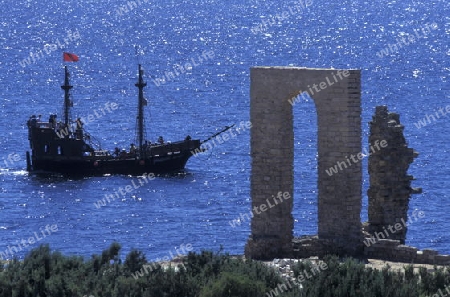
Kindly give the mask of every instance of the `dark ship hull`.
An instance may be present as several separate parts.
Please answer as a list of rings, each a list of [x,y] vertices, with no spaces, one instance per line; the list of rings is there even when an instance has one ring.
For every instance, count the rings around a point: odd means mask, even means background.
[[[202,151],[201,144],[206,141],[192,140],[189,135],[183,141],[171,142],[164,142],[161,136],[157,143],[150,143],[144,139],[144,119],[143,108],[148,104],[143,95],[143,89],[146,85],[142,78],[143,72],[139,64],[139,79],[135,86],[139,87],[136,138],[136,146],[132,145],[128,151],[116,149],[114,153],[94,147],[90,135],[84,130],[82,120],[73,121],[70,117],[70,110],[72,106],[69,91],[72,87],[69,83],[69,75],[66,66],[65,71],[65,83],[60,87],[65,91],[64,108],[64,118],[62,122],[56,122],[56,116],[52,115],[47,123],[33,115],[28,122],[28,138],[30,142],[31,152],[27,152],[27,171],[38,173],[56,173],[83,176],[113,174],[136,175],[170,173],[183,170],[187,162],[194,152]]]
[[[140,175],[153,173],[158,174],[175,172],[183,170],[192,153],[184,152],[176,155],[160,157],[156,157],[142,160],[134,159],[127,159],[121,160],[113,159],[91,158],[50,158],[46,159],[32,160],[30,171],[38,173],[53,172],[70,175],[96,175],[115,174]]]
[[[187,162],[192,155],[192,151],[200,147],[200,140],[186,140],[181,142],[157,146],[150,148],[146,157],[142,158],[128,154],[125,156],[114,156],[102,151],[95,151],[85,156],[64,156],[64,146],[57,153],[39,157],[27,155],[28,171],[38,173],[58,173],[70,175],[87,175],[92,176],[110,174],[140,175],[153,173],[156,174],[177,172],[183,170]],[[68,145],[73,147],[73,143]]]

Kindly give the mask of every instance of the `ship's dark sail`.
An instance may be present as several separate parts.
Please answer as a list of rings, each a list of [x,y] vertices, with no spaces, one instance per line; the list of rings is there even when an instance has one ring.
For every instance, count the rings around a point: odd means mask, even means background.
[[[183,170],[192,152],[200,149],[201,141],[192,139],[189,135],[183,140],[169,143],[160,138],[157,143],[150,143],[144,139],[144,116],[143,109],[146,104],[143,94],[143,89],[146,85],[143,79],[143,71],[139,64],[139,76],[136,85],[139,89],[138,96],[137,134],[137,144],[132,146],[129,151],[119,150],[112,152],[96,148],[91,139],[90,135],[84,131],[83,124],[80,119],[73,122],[70,118],[70,111],[72,104],[70,97],[70,91],[72,87],[69,82],[69,74],[66,65],[64,85],[60,87],[65,91],[64,102],[64,119],[60,122],[54,114],[47,121],[32,115],[27,122],[31,153],[27,152],[27,170],[31,172],[50,172],[66,174],[89,175],[122,174],[140,175],[146,173],[169,173]]]

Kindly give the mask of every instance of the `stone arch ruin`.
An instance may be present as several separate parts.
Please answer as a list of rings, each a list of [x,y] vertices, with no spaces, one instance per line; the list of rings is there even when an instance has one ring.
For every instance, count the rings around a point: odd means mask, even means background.
[[[369,149],[362,149],[361,138],[361,70],[314,69],[291,67],[253,67],[250,72],[251,84],[250,90],[251,147],[252,168],[251,181],[252,213],[251,233],[245,248],[246,257],[257,259],[269,259],[287,257],[323,256],[330,253],[351,256],[363,256],[395,261],[450,265],[450,255],[439,255],[435,250],[422,250],[404,245],[407,231],[409,195],[422,192],[420,188],[410,188],[413,177],[407,174],[408,167],[419,154],[412,149],[408,148],[398,114],[388,112],[387,106],[378,106],[370,124]],[[293,236],[294,219],[292,215],[294,178],[293,171],[294,151],[293,108],[301,108],[301,104],[296,105],[305,92],[313,99],[316,107],[318,128],[318,235],[299,238]],[[362,224],[360,218],[362,203],[362,158],[369,156],[370,185],[368,192],[368,209],[369,221]],[[416,219],[421,216],[421,212],[411,214]]]
[[[285,67],[256,67],[251,69],[251,103],[250,116],[252,124],[251,139],[252,172],[251,181],[252,208],[258,210],[262,213],[253,216],[251,226],[252,234],[246,246],[246,254],[254,258],[272,258],[288,254],[292,251],[293,230],[292,199],[286,200],[274,207],[261,212],[260,207],[269,203],[268,198],[280,192],[293,193],[293,115],[292,108],[302,108],[295,105],[295,98],[305,92],[313,99],[316,107],[318,127],[318,234],[319,238],[328,240],[344,252],[354,254],[361,244],[362,238],[360,217],[361,207],[361,183],[362,179],[361,162],[346,164],[349,156],[361,153],[361,109],[360,70],[313,69]],[[325,170],[339,164],[348,168],[330,176]]]

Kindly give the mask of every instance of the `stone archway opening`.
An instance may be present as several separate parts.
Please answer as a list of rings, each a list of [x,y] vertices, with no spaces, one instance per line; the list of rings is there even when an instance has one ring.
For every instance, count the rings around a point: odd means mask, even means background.
[[[301,93],[298,91],[296,96],[290,99],[293,104],[294,154],[294,188],[295,198],[293,201],[293,206],[294,228],[293,233],[295,238],[304,236],[313,235],[318,233],[318,199],[317,178],[318,174],[317,169],[318,165],[317,161],[318,157],[317,142],[317,113],[313,98],[311,98],[307,92]]]
[[[361,251],[362,236],[360,219],[361,207],[361,183],[362,179],[361,162],[352,163],[348,160],[349,156],[358,154],[361,150],[361,107],[360,70],[314,69],[291,67],[253,67],[251,71],[251,89],[250,118],[252,123],[251,140],[252,173],[251,184],[252,209],[259,208],[262,212],[252,218],[251,235],[246,246],[245,256],[257,259],[269,259],[279,257],[291,256],[293,252],[293,234],[294,220],[292,215],[293,201],[296,195],[294,188],[293,162],[294,156],[293,108],[297,102],[293,98],[306,92],[313,99],[317,110],[318,178],[318,240],[331,246],[339,253],[353,255]],[[265,205],[278,193],[289,193],[274,206],[269,208]],[[264,206],[264,211],[259,207]]]

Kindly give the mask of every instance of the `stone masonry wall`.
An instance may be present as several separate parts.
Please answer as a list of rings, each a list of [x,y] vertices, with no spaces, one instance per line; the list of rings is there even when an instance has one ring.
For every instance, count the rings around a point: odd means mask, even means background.
[[[361,162],[345,164],[350,156],[361,152],[361,111],[360,70],[312,69],[289,67],[253,67],[250,74],[251,86],[250,118],[252,123],[251,138],[251,151],[252,163],[251,186],[252,209],[258,208],[280,192],[288,192],[293,197],[259,214],[254,214],[251,224],[251,235],[246,246],[245,253],[247,257],[258,259],[267,259],[290,256],[292,252],[293,229],[292,202],[294,198],[293,187],[293,108],[302,108],[291,100],[306,90],[315,103],[318,121],[318,237],[332,243],[340,252],[351,255],[362,251],[362,236],[360,219],[362,175]],[[340,171],[330,175],[325,172],[340,163]]]
[[[251,69],[251,92],[250,115],[252,124],[251,141],[252,172],[251,177],[252,217],[251,234],[245,249],[246,258],[267,259],[290,257],[324,256],[328,254],[361,255],[372,258],[411,263],[423,263],[441,265],[450,265],[450,255],[440,255],[435,251],[418,249],[404,245],[408,221],[407,214],[410,194],[420,193],[421,189],[411,188],[412,176],[407,174],[408,167],[419,154],[407,147],[398,113],[389,113],[386,106],[378,106],[370,126],[369,150],[361,150],[361,133],[360,70],[311,69],[288,67],[256,67]],[[293,108],[301,108],[296,99],[304,91],[315,101],[318,122],[318,235],[293,238],[294,221],[292,211],[294,195],[293,190]],[[360,224],[362,175],[360,159],[364,155],[369,155],[370,187],[368,191],[369,203],[369,223]]]
[[[407,174],[408,167],[418,155],[413,149],[409,148],[403,135],[404,126],[400,124],[399,114],[395,113],[389,113],[386,106],[377,106],[372,122],[370,122],[369,150],[370,152],[368,169],[370,177],[370,186],[368,190],[368,198],[369,202],[368,211],[368,216],[369,220],[367,229],[368,236],[377,238],[376,240],[384,239],[399,240],[401,244],[405,243],[408,219],[407,215],[409,200],[411,194],[420,193],[421,189],[415,189],[411,188],[411,181],[414,177]]]
[[[399,240],[381,239],[374,244],[366,247],[364,253],[367,258],[383,259],[389,261],[409,263],[422,264],[446,265],[450,265],[450,255],[439,255],[437,251],[428,249],[420,250],[419,249],[401,244]]]

